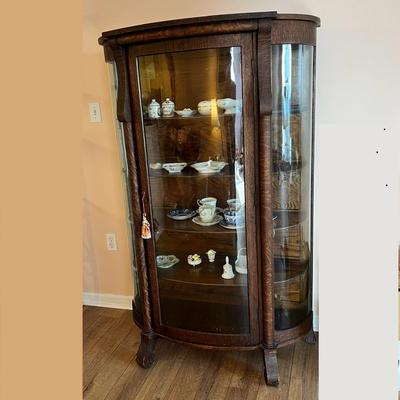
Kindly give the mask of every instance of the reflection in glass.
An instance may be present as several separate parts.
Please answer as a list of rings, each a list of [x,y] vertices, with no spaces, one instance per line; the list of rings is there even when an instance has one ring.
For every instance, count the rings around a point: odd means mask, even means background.
[[[311,268],[311,170],[312,122],[313,46],[284,44],[272,46],[272,87],[273,103],[272,126],[273,170],[272,189],[274,224],[274,244],[273,248],[275,275],[275,328],[279,330],[294,327],[305,319],[311,311],[311,295],[310,290]]]
[[[245,184],[242,104],[241,51],[240,47],[223,48],[173,52],[137,57],[145,139],[151,197],[153,235],[158,266],[157,271],[162,325],[205,332],[236,334],[249,332],[246,241],[245,228]],[[170,116],[155,115],[154,110],[147,108],[153,99],[160,105],[168,98],[174,103],[175,113]],[[232,267],[233,277],[226,262],[227,256]]]

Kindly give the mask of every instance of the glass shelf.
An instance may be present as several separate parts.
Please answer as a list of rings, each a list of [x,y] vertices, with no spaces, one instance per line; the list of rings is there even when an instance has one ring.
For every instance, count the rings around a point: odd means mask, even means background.
[[[247,286],[247,276],[237,273],[233,279],[223,279],[221,275],[223,271],[222,267],[225,263],[225,255],[216,255],[214,263],[209,262],[206,254],[201,255],[202,259],[202,263],[200,265],[193,267],[186,262],[187,254],[177,254],[177,256],[181,261],[172,267],[167,269],[158,269],[158,273],[159,279],[194,285],[217,286],[231,287],[234,286]],[[230,263],[234,265],[235,258],[234,256],[230,255]]]
[[[170,117],[151,118],[144,116],[143,119],[146,125],[171,123],[187,123],[191,124],[200,122],[202,123],[206,123],[214,125],[218,125],[218,123],[223,123],[226,121],[230,121],[236,118],[241,118],[241,113],[239,112],[235,114],[219,114],[215,117],[208,115],[195,114],[194,116],[188,117],[174,116]]]
[[[156,227],[156,231],[163,232],[169,232],[190,233],[203,234],[203,235],[212,233],[215,234],[224,234],[231,235],[238,231],[244,232],[244,227],[235,229],[228,229],[223,227],[218,224],[211,226],[202,226],[195,223],[190,219],[181,221],[171,219],[165,215],[156,212],[153,216],[155,223]]]
[[[166,178],[170,179],[189,178],[209,179],[222,178],[231,178],[231,179],[235,177],[233,169],[230,165],[225,166],[221,172],[209,174],[200,173],[193,168],[188,165],[179,173],[170,173],[167,171],[162,169],[156,170],[150,168],[150,178]],[[176,162],[181,162],[179,161],[173,161]]]

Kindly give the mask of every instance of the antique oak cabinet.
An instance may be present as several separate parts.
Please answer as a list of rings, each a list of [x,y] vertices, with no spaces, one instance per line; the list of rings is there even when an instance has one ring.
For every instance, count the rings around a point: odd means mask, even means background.
[[[154,23],[104,32],[98,42],[104,47],[106,61],[114,63],[117,74],[117,115],[123,129],[129,186],[129,200],[135,259],[134,271],[136,287],[133,309],[134,320],[141,329],[141,342],[136,358],[141,367],[150,367],[155,360],[154,345],[158,337],[209,349],[259,350],[263,354],[267,384],[278,385],[277,348],[304,336],[309,343],[315,341],[312,325],[312,226],[315,59],[316,34],[320,19],[315,16],[264,12],[258,13],[213,16]]]

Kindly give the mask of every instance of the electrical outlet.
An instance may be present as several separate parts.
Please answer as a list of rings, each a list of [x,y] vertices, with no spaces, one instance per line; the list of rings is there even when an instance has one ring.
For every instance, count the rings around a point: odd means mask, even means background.
[[[116,233],[106,233],[106,239],[107,249],[110,251],[117,251]]]
[[[89,103],[89,107],[90,121],[92,122],[99,123],[102,121],[101,117],[100,104],[98,103]]]

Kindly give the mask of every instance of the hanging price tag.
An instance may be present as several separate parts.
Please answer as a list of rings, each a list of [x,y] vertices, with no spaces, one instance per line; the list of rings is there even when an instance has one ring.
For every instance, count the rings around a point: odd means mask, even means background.
[[[150,239],[151,237],[151,229],[150,224],[146,217],[145,206],[144,202],[145,196],[145,192],[143,192],[142,195],[142,209],[143,211],[142,218],[141,237],[144,239]]]

